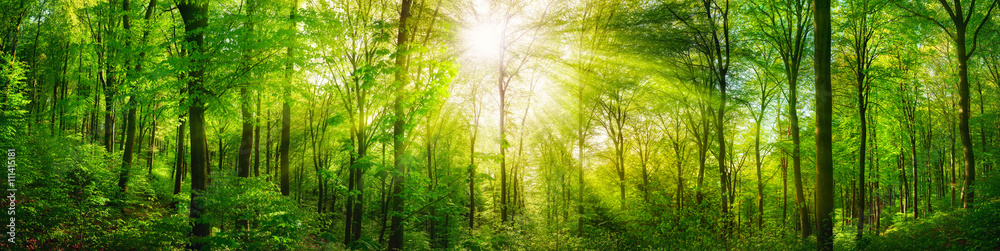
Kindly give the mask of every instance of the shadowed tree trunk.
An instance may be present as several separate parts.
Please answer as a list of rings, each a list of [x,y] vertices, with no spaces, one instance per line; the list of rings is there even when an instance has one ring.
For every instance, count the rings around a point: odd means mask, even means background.
[[[127,185],[131,174],[132,164],[134,156],[136,127],[136,108],[138,105],[136,99],[136,95],[130,93],[127,105],[126,128],[125,140],[123,149],[122,162],[118,185],[123,193],[127,192]],[[130,49],[131,41],[130,31],[131,27],[130,13],[130,4],[129,0],[122,0],[122,7],[123,14],[122,21],[126,36],[124,36],[126,50]],[[127,84],[132,81],[127,81],[130,76],[126,70],[125,78]],[[130,60],[126,55],[126,68],[129,64]],[[138,64],[141,64],[141,60]]]
[[[184,147],[185,143],[184,139],[186,122],[182,113],[179,119],[180,123],[177,129],[177,149],[174,167],[174,189],[173,194],[177,194],[181,192],[181,186],[183,182],[183,179],[186,175],[185,166],[186,160]],[[182,94],[186,92],[181,91]]]
[[[405,151],[405,130],[406,122],[403,108],[405,97],[404,89],[409,81],[407,69],[407,58],[406,54],[409,35],[409,28],[408,24],[412,2],[411,0],[402,0],[400,11],[399,27],[397,36],[395,65],[398,69],[395,74],[394,87],[394,102],[393,107],[394,111],[393,134],[394,156],[394,165],[396,169],[393,174],[392,185],[392,207],[391,232],[387,249],[391,251],[402,250],[404,241],[403,212],[405,208],[403,194],[406,167],[403,161],[403,155]]]
[[[475,199],[476,197],[476,182],[475,184],[476,168],[475,146],[479,128],[480,106],[478,103],[478,87],[474,83],[472,93],[472,97],[470,100],[473,111],[473,116],[472,131],[470,137],[470,160],[468,169],[469,175],[469,226],[470,232],[475,226],[476,203]]]
[[[291,97],[289,84],[290,85],[293,68],[291,60],[293,56],[292,47],[286,47],[286,55],[289,61],[285,64],[285,84],[282,88],[283,95],[281,116],[281,137],[278,150],[280,155],[279,159],[280,171],[280,189],[283,196],[290,196],[289,166],[290,130],[290,101]],[[293,1],[293,4],[291,5],[289,19],[292,27],[295,27],[296,21],[296,13],[298,6],[298,1]]]
[[[260,93],[258,92],[256,103],[256,113],[254,117],[254,130],[253,134],[254,136],[253,149],[254,153],[253,160],[253,167],[254,177],[260,177],[260,173],[259,169],[260,165],[260,129],[261,127],[260,114],[262,111],[260,106],[261,102],[260,97]]]
[[[206,93],[203,83],[203,77],[206,61],[198,56],[203,53],[204,35],[201,31],[208,25],[208,6],[207,2],[191,0],[180,2],[177,7],[185,23],[185,39],[191,47],[187,49],[193,68],[188,73],[188,86],[190,103],[188,111],[190,119],[191,171],[191,190],[190,217],[193,226],[191,234],[194,238],[188,248],[191,249],[200,250],[205,243],[197,238],[209,236],[211,232],[211,225],[201,219],[206,210],[202,195],[206,191],[208,167],[205,156],[207,149],[205,129],[205,103],[202,98]]]
[[[241,139],[239,148],[237,166],[237,176],[246,178],[250,176],[250,172],[251,156],[253,144],[253,118],[250,111],[249,105],[250,99],[248,90],[244,87],[240,89],[240,95],[241,99],[240,110],[242,117]]]
[[[814,0],[815,31],[814,64],[816,75],[815,83],[816,125],[816,214],[818,223],[817,244],[817,250],[833,250],[833,226],[834,192],[832,140],[832,113],[833,97],[831,85],[830,65],[831,59],[831,31],[830,0]]]

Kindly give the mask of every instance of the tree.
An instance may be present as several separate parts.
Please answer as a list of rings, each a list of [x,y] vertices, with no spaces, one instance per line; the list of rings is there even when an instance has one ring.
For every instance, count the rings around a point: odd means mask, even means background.
[[[885,18],[880,15],[885,4],[869,0],[862,0],[848,3],[846,19],[849,31],[845,34],[850,40],[848,63],[848,67],[855,80],[859,127],[858,166],[858,177],[859,189],[856,204],[858,218],[856,239],[861,240],[864,232],[867,184],[866,179],[866,155],[868,151],[868,120],[867,115],[874,72],[872,70],[874,62],[880,56],[882,49],[881,33],[876,33],[885,23]]]
[[[798,112],[798,84],[802,61],[808,41],[811,25],[813,21],[811,1],[805,0],[797,0],[793,1],[785,1],[769,2],[765,5],[757,6],[757,12],[761,14],[756,21],[758,28],[765,39],[780,55],[784,68],[784,73],[787,86],[787,98],[789,123],[792,142],[791,156],[792,156],[793,181],[795,185],[796,203],[799,213],[799,221],[802,237],[811,235],[812,227],[802,182],[800,144],[800,132]]]
[[[468,103],[471,107],[472,119],[469,124],[471,131],[469,138],[469,159],[470,157],[468,174],[469,179],[469,214],[468,212],[469,224],[468,226],[470,230],[475,229],[476,201],[476,193],[477,189],[476,182],[476,140],[479,134],[479,123],[482,112],[482,105],[478,102],[479,98],[479,83],[475,82],[470,83],[470,98]]]
[[[402,195],[404,187],[406,168],[403,158],[406,149],[405,140],[405,130],[406,122],[403,108],[405,96],[404,88],[409,82],[407,70],[407,56],[409,37],[409,22],[412,0],[402,0],[400,10],[399,27],[397,35],[395,62],[396,67],[395,78],[393,82],[394,92],[393,117],[393,142],[395,171],[392,180],[392,197],[391,210],[392,214],[391,225],[391,232],[387,250],[402,250],[404,240],[403,213],[405,200]]]
[[[814,66],[816,75],[815,85],[816,93],[816,163],[817,167],[816,176],[816,214],[818,223],[817,246],[818,250],[833,250],[833,225],[834,193],[832,135],[832,115],[833,97],[831,85],[830,65],[831,59],[831,33],[830,0],[815,0],[814,4],[815,28]]]
[[[613,160],[614,168],[614,172],[618,178],[618,183],[620,190],[620,201],[622,210],[626,209],[625,201],[626,197],[625,184],[626,173],[625,152],[627,145],[625,134],[626,124],[631,121],[633,106],[632,108],[633,96],[632,83],[624,83],[610,79],[611,85],[599,95],[598,104],[600,108],[599,113],[600,118],[597,120],[601,125],[612,142],[614,151],[614,156]]]
[[[136,108],[137,104],[135,95],[130,95],[128,103],[128,110],[126,120],[126,134],[122,158],[123,158],[118,186],[120,187],[123,193],[127,192],[127,186],[132,167],[132,161],[134,156],[133,152],[135,144],[136,114]],[[126,50],[129,49],[131,42],[130,36],[131,24],[129,16],[130,9],[129,0],[122,0],[122,9],[124,13],[122,17],[123,28],[124,28],[126,34],[125,39],[125,44]],[[128,78],[129,74],[126,74],[126,79]],[[130,81],[126,81],[128,84]]]
[[[254,124],[256,124],[255,117],[251,115],[250,107],[252,99],[247,86],[251,83],[244,83],[239,89],[240,114],[242,119],[241,128],[241,134],[237,160],[237,176],[243,178],[250,178],[251,155],[254,147],[254,135],[260,133],[254,133]],[[253,17],[256,10],[256,3],[252,1],[245,1],[247,21],[243,24],[252,38],[254,29],[254,22]],[[245,219],[238,219],[237,224],[240,228],[245,229],[249,228],[249,221]],[[253,59],[253,50],[244,50],[243,60],[250,61]],[[249,62],[242,62],[241,67],[248,67],[253,64]]]
[[[756,94],[759,109],[749,108],[754,121],[754,156],[757,184],[757,209],[758,213],[757,222],[757,226],[758,230],[763,230],[764,202],[764,183],[761,170],[762,166],[761,145],[761,124],[767,111],[767,108],[773,100],[773,96],[778,89],[778,86],[772,86],[771,84],[773,79],[766,68],[771,65],[764,64],[761,69],[754,69],[759,88],[755,94]],[[775,84],[779,81],[773,81]]]
[[[290,102],[292,101],[290,88],[294,67],[292,59],[294,52],[290,44],[286,49],[286,56],[288,61],[285,64],[285,79],[286,83],[282,86],[282,94],[281,127],[279,148],[280,184],[280,188],[282,195],[286,196],[290,195],[289,167],[290,133],[291,120],[290,115],[291,111]],[[296,15],[298,7],[298,2],[294,0],[290,7],[289,22],[292,29],[296,28]]]
[[[208,24],[208,2],[191,0],[178,3],[177,7],[184,21],[185,26],[185,39],[188,44],[188,57],[193,67],[188,73],[187,88],[191,102],[188,109],[190,130],[191,160],[191,193],[190,216],[193,226],[191,235],[197,238],[211,236],[211,225],[201,219],[206,209],[201,195],[206,191],[208,166],[205,157],[207,150],[205,127],[205,104],[204,100],[206,92],[203,82],[206,61],[201,55],[205,53],[204,44],[204,29]],[[194,240],[188,249],[200,250],[204,243],[200,240]]]

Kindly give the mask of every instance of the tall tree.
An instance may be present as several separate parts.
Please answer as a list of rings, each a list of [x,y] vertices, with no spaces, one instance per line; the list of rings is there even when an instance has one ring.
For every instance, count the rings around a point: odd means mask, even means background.
[[[796,205],[799,212],[799,223],[802,238],[811,235],[812,228],[802,180],[800,145],[800,132],[798,112],[798,83],[804,54],[813,20],[811,12],[812,8],[810,0],[794,0],[790,1],[769,1],[764,4],[756,6],[758,14],[757,27],[771,46],[776,49],[782,61],[787,89],[787,108],[790,126],[792,165],[796,196]]]
[[[280,167],[280,189],[283,196],[290,196],[289,168],[290,132],[291,119],[290,117],[291,110],[290,103],[292,100],[290,87],[294,68],[294,64],[292,63],[293,53],[292,45],[286,46],[286,56],[288,61],[285,64],[285,82],[282,88],[281,133],[280,145],[278,151],[280,155],[279,163]],[[290,22],[289,28],[294,32],[296,28],[296,15],[298,8],[298,1],[296,0],[290,6],[289,22]]]
[[[185,39],[187,43],[188,58],[193,68],[188,71],[187,86],[190,103],[188,110],[190,130],[191,166],[191,189],[190,218],[193,225],[192,236],[196,238],[211,236],[211,224],[202,219],[206,209],[203,194],[206,190],[208,168],[205,156],[207,151],[205,128],[205,95],[207,94],[203,79],[207,60],[201,55],[205,53],[204,44],[204,30],[208,24],[208,3],[204,1],[189,0],[180,2],[176,5],[185,23]],[[200,250],[204,244],[202,240],[195,239],[191,243],[188,249]]]
[[[136,100],[135,90],[131,90],[134,93],[129,95],[129,100],[127,104],[126,131],[123,153],[122,160],[123,158],[118,185],[122,192],[127,192],[127,186],[131,173],[133,157],[134,157],[133,151],[135,147],[136,117],[136,108],[138,104]],[[125,36],[125,53],[128,54],[131,46],[131,22],[129,13],[130,11],[130,4],[129,0],[122,0],[122,11],[123,13],[122,20]],[[125,83],[130,84],[128,71],[126,69],[124,78],[126,79]],[[128,65],[129,59],[126,59],[126,68]],[[125,58],[131,58],[127,56]]]
[[[395,63],[396,67],[395,78],[393,82],[395,100],[393,106],[394,113],[393,124],[393,134],[394,162],[395,170],[392,181],[392,207],[391,232],[387,250],[393,251],[402,250],[404,241],[403,212],[405,208],[403,193],[406,169],[403,159],[406,148],[405,141],[405,128],[406,124],[403,103],[406,98],[404,90],[409,81],[407,69],[407,55],[409,39],[409,22],[412,0],[401,0],[399,24],[396,45],[396,56]]]
[[[479,126],[482,106],[479,102],[479,83],[470,83],[470,96],[469,103],[471,107],[472,119],[470,123],[471,134],[469,136],[469,148],[470,160],[468,170],[469,174],[469,221],[468,226],[471,231],[475,226],[476,204],[476,193],[477,187],[475,182],[476,176],[476,142],[479,132]]]
[[[833,227],[834,191],[832,141],[832,115],[833,97],[831,85],[831,31],[830,0],[814,0],[815,27],[814,54],[815,83],[816,141],[816,215],[818,224],[817,245],[817,250],[833,250]]]
[[[771,75],[768,72],[767,65],[764,65],[763,69],[755,69],[757,81],[757,88],[759,88],[755,94],[758,104],[758,108],[750,107],[750,113],[754,120],[754,156],[757,184],[757,226],[758,230],[763,230],[764,200],[764,183],[761,170],[762,166],[761,145],[761,124],[764,119],[767,112],[767,108],[773,100],[773,96],[778,90],[778,85],[771,85],[772,81]],[[779,81],[773,81],[774,84]]]
[[[866,178],[866,171],[868,135],[868,119],[866,115],[868,110],[870,94],[874,74],[871,70],[875,61],[881,53],[881,35],[877,32],[885,22],[885,17],[879,15],[885,4],[870,0],[848,1],[846,20],[849,31],[844,34],[850,41],[847,60],[849,71],[854,75],[859,127],[858,152],[858,178],[859,190],[856,197],[857,229],[856,239],[861,241],[864,231],[867,187]]]
[[[614,165],[614,172],[617,176],[620,193],[621,210],[625,210],[626,190],[626,175],[625,150],[627,144],[625,134],[626,124],[630,121],[632,106],[632,93],[628,86],[608,86],[609,89],[601,94],[597,102],[600,107],[599,113],[601,118],[597,120],[604,129],[613,144],[614,156],[612,162]],[[626,83],[613,83],[617,81],[609,80],[615,85],[630,85]]]

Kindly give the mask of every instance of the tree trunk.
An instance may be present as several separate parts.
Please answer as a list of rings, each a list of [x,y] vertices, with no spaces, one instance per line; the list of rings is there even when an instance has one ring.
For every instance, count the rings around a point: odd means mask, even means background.
[[[260,106],[261,102],[260,97],[260,93],[258,92],[258,96],[256,101],[256,116],[254,116],[255,122],[255,126],[253,134],[254,136],[253,148],[254,154],[253,161],[254,177],[260,177],[260,173],[259,169],[260,165],[260,129],[261,131],[260,113],[263,111]]]
[[[136,119],[136,109],[133,107],[136,105],[135,96],[130,96],[128,113],[126,121],[126,127],[127,129],[123,155],[122,154],[123,161],[119,178],[118,186],[123,193],[127,191],[127,186],[131,173],[133,158],[134,156],[133,151],[135,143]]]
[[[280,157],[279,161],[280,169],[280,190],[283,196],[290,196],[289,165],[290,131],[290,103],[291,95],[290,87],[286,86],[290,84],[293,67],[292,63],[288,62],[285,66],[285,72],[286,84],[282,88],[283,96],[281,118],[281,136],[279,150]],[[298,7],[298,2],[297,0],[291,5],[289,18],[292,27],[295,27],[296,19],[296,11]],[[290,61],[293,55],[292,47],[286,47],[286,55]]]
[[[185,140],[184,142],[185,128],[186,121],[183,115],[181,115],[179,121],[180,119],[180,124],[177,129],[177,149],[174,168],[174,189],[173,194],[177,194],[181,192],[181,187],[184,177],[186,176],[184,168],[186,159],[184,153],[185,152],[184,148]]]
[[[272,167],[271,163],[272,153],[271,128],[271,122],[273,121],[271,118],[271,112],[266,110],[267,116],[267,122],[265,130],[266,131],[265,158],[265,175],[267,181],[271,181],[271,173]],[[259,111],[264,112],[264,109]]]
[[[973,207],[975,193],[972,187],[975,181],[975,158],[970,131],[969,120],[971,115],[968,73],[968,67],[967,63],[969,59],[966,48],[966,27],[967,23],[952,17],[957,27],[955,36],[957,48],[959,68],[959,130],[965,162],[965,178],[962,193],[962,197],[963,207],[968,209]],[[961,14],[962,7],[959,5],[956,11],[959,17],[965,18]]]
[[[789,108],[789,119],[791,128],[790,131],[793,144],[792,147],[792,158],[793,182],[795,186],[796,200],[796,204],[799,214],[799,226],[801,230],[801,237],[805,238],[811,235],[812,233],[808,207],[806,203],[802,178],[801,166],[800,143],[800,131],[797,110],[797,94],[796,79],[791,79],[789,89]]]
[[[585,136],[586,130],[584,122],[585,121],[584,112],[585,107],[584,102],[584,92],[582,80],[578,80],[578,100],[579,110],[577,116],[578,128],[578,150],[578,189],[577,206],[578,222],[577,237],[583,237],[584,213],[584,200],[583,196],[585,188],[584,177],[584,159]]]
[[[356,170],[357,160],[356,155],[352,154],[347,158],[349,159],[348,166],[348,181],[346,200],[344,214],[344,240],[343,238],[344,245],[350,247],[352,240],[353,242],[352,234],[354,218],[354,208],[356,204],[356,196],[353,194],[356,190]],[[350,139],[353,144],[357,144],[357,132],[356,123],[352,121],[350,132]]]
[[[127,192],[127,186],[131,173],[133,159],[134,155],[136,127],[136,108],[139,104],[136,100],[136,95],[130,93],[128,104],[127,102],[126,131],[122,157],[123,161],[118,185],[123,193]],[[130,7],[129,0],[122,0],[123,18],[122,16],[123,27],[125,31],[125,48],[129,49],[131,41],[130,31],[131,27],[130,16],[129,17]],[[128,83],[129,75],[126,69],[125,79]],[[126,66],[130,60],[126,55]],[[140,60],[139,64],[142,65]]]
[[[476,173],[475,154],[475,145],[478,134],[478,110],[474,111],[474,117],[475,121],[473,127],[472,133],[470,136],[470,163],[468,168],[469,176],[469,221],[468,226],[470,231],[474,230],[475,225],[476,203],[475,204],[476,190],[475,177]],[[476,102],[475,97],[471,102]],[[478,109],[474,103],[474,109]]]
[[[911,188],[912,192],[911,202],[912,206],[913,218],[916,219],[919,217],[918,188],[917,161],[914,130],[915,125],[913,124],[915,121],[912,117],[912,112],[911,114],[911,121],[909,138],[910,142],[910,149],[912,177],[912,184]],[[915,112],[915,106],[913,112]]]
[[[242,118],[242,127],[241,138],[238,155],[237,168],[237,176],[243,178],[249,178],[250,174],[250,164],[253,145],[252,136],[253,138],[253,119],[249,107],[250,97],[246,87],[240,87],[240,107]],[[243,230],[248,230],[249,226],[249,221],[246,219],[237,219],[237,226]]]
[[[707,158],[709,135],[709,123],[707,119],[709,115],[704,108],[701,109],[701,134],[695,136],[700,138],[697,142],[699,150],[698,149],[699,159],[699,167],[696,188],[696,205],[700,207],[704,199],[703,190],[703,184]]]
[[[763,117],[758,117],[755,121],[755,143],[754,143],[757,186],[758,197],[757,198],[757,225],[758,231],[762,231],[763,229],[764,202],[763,197],[764,195],[763,190],[764,186],[762,178],[761,168],[760,137],[760,121]],[[761,113],[763,116],[763,108]]]
[[[506,116],[506,89],[505,79],[507,78],[505,68],[504,69],[503,49],[500,49],[499,75],[497,84],[500,100],[499,99],[500,111],[499,118],[500,158],[500,174],[501,178],[500,183],[500,214],[501,222],[505,224],[508,219],[508,195],[507,176],[506,153],[507,144],[505,128]]]
[[[816,75],[815,83],[816,97],[816,166],[816,215],[818,223],[817,250],[833,250],[833,226],[834,192],[833,169],[832,140],[832,103],[833,96],[831,86],[830,64],[831,60],[831,27],[830,0],[814,0],[815,33],[814,64]]]
[[[148,145],[147,162],[148,170],[147,176],[152,177],[152,171],[154,166],[154,162],[155,154],[157,146],[156,142],[157,122],[157,118],[158,118],[157,114],[153,114],[152,117],[149,140]],[[158,109],[159,104],[157,103],[155,108],[154,106],[154,111]]]
[[[242,117],[241,139],[239,148],[237,166],[237,176],[246,178],[250,176],[250,172],[251,156],[253,144],[253,118],[250,111],[250,99],[249,92],[246,87],[241,87],[239,91],[240,99],[240,110]]]
[[[858,196],[857,204],[858,212],[858,219],[856,240],[861,240],[863,236],[865,217],[865,210],[866,206],[865,201],[866,188],[865,173],[865,166],[867,147],[867,122],[866,118],[867,102],[867,94],[864,89],[865,79],[863,71],[859,71],[858,82],[858,105],[860,128],[859,151],[859,174],[860,192],[861,196]]]
[[[956,195],[957,176],[956,167],[956,160],[955,153],[956,155],[955,132],[955,121],[949,121],[950,155],[950,159],[951,179],[950,183],[951,191],[950,204],[953,209],[956,205],[955,201]],[[951,105],[953,109],[955,105],[954,100],[953,98]]]
[[[408,24],[412,0],[402,0],[401,6],[400,17],[396,48],[397,53],[395,63],[397,70],[395,74],[394,89],[395,98],[393,106],[394,111],[393,134],[394,156],[394,165],[396,169],[393,175],[392,186],[393,184],[392,205],[392,210],[394,213],[391,220],[391,233],[387,249],[391,251],[402,250],[404,241],[403,212],[405,208],[403,194],[406,167],[403,161],[403,157],[405,150],[405,131],[406,121],[404,117],[406,115],[403,109],[405,97],[404,89],[409,80],[407,69],[407,57],[405,53],[408,47],[409,28]]]
[[[201,250],[204,241],[197,238],[210,236],[211,232],[211,225],[201,219],[206,210],[202,195],[206,191],[208,166],[205,160],[206,148],[205,120],[204,116],[205,106],[202,96],[205,92],[202,79],[206,62],[198,56],[203,52],[204,36],[202,29],[207,27],[208,2],[185,1],[179,3],[177,7],[185,24],[186,40],[192,48],[188,49],[194,69],[188,72],[188,88],[191,102],[188,113],[190,118],[191,170],[191,190],[190,219],[193,224],[192,235],[195,239],[192,240],[189,249]]]

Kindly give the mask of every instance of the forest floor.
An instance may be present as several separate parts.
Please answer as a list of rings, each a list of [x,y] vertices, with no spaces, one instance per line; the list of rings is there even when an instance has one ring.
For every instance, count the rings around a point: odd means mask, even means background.
[[[25,184],[17,204],[19,219],[16,246],[0,242],[0,248],[7,250],[181,250],[188,242],[187,208],[189,197],[186,190],[174,196],[170,168],[159,162],[151,176],[134,180],[127,195],[123,196],[117,189],[116,156],[103,154],[101,146],[81,142],[77,136],[32,137],[19,152],[18,182]],[[498,227],[487,224],[469,234],[459,232],[449,246],[456,250],[718,250],[807,250],[815,248],[815,237],[800,239],[791,231],[760,231],[766,234],[739,233],[725,241],[709,230],[694,228],[682,231],[635,227],[611,210],[595,206],[596,216],[590,219],[592,225],[581,237],[549,232],[527,216],[517,227]],[[301,208],[294,199],[285,198],[271,189],[274,185],[262,180],[241,184],[222,176],[212,182],[219,184],[206,195],[217,209],[210,217],[213,221],[229,222],[247,213],[233,208],[237,200],[261,208],[254,212],[263,218],[251,231],[234,230],[233,224],[218,224],[216,234],[207,241],[220,250],[341,250],[336,213],[317,214],[314,209]],[[837,221],[835,246],[840,250],[1000,250],[1000,183],[995,171],[980,175],[976,207],[972,209],[951,209],[946,197],[933,200],[935,211],[914,221],[911,214],[887,213],[882,219],[882,230],[877,234],[867,233],[860,243],[855,241],[856,227]],[[425,234],[415,227],[411,242],[426,242]],[[376,237],[370,237],[368,248],[377,248]],[[231,187],[242,187],[255,192],[244,194]],[[366,226],[377,237],[378,225]],[[895,207],[887,207],[885,212],[898,211]]]

